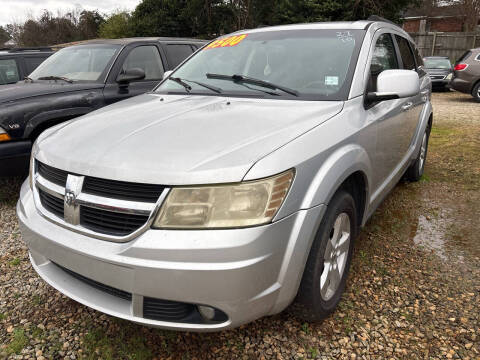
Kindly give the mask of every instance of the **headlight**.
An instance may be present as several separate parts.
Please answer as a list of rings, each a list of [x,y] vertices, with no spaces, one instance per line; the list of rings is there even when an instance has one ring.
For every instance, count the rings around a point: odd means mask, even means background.
[[[280,208],[288,192],[294,176],[294,171],[290,170],[272,177],[237,184],[210,186],[184,187],[173,188],[162,206],[158,215],[154,222],[153,227],[158,228],[186,228],[190,229],[211,228],[227,228],[252,226],[267,223],[271,221]]]
[[[7,132],[2,128],[0,126],[0,142],[4,141],[8,141],[12,139],[11,138]]]
[[[451,80],[453,78],[453,74],[451,73],[449,73],[446,77],[445,79],[447,80]]]
[[[30,187],[33,191],[34,170],[35,156],[35,155],[37,152],[37,144],[36,140],[32,146],[32,148],[30,157],[29,174],[29,181]]]
[[[34,168],[34,159],[33,150],[30,157],[29,174],[29,179],[30,189],[33,190],[33,186]]]

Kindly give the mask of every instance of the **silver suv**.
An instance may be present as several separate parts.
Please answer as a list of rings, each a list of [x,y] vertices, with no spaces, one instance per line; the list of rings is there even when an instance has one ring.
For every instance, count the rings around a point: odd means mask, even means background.
[[[46,130],[34,144],[29,181],[23,185],[17,210],[23,237],[28,246],[33,267],[47,283],[78,302],[111,315],[150,326],[197,331],[211,331],[235,327],[266,315],[277,314],[289,306],[302,318],[316,322],[333,311],[344,290],[355,237],[382,200],[403,176],[415,182],[423,173],[432,118],[431,85],[411,38],[401,29],[382,20],[283,26],[242,31],[219,38],[202,48],[165,77],[153,92],[131,98]]]

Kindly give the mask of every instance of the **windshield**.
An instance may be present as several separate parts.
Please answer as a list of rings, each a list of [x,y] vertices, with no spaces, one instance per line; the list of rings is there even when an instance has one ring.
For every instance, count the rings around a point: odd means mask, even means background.
[[[218,95],[218,92],[204,86],[208,85],[222,91],[219,95],[230,96],[244,96],[317,100],[343,100],[347,98],[354,69],[364,34],[364,30],[338,30],[311,29],[301,30],[264,31],[231,35],[220,38],[206,46],[172,74],[172,78],[184,80],[184,84],[174,80],[164,80],[155,91],[163,93],[193,93]]]
[[[121,47],[118,45],[80,45],[65,48],[59,51],[45,60],[38,68],[31,73],[29,77],[35,81],[42,78],[61,77],[75,81],[98,81],[106,71],[114,56]]]
[[[449,59],[440,59],[424,58],[424,64],[427,69],[449,69],[452,67],[450,62]]]

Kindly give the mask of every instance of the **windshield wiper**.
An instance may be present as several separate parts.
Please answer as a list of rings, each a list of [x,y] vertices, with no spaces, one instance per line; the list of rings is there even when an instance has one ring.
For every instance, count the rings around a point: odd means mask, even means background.
[[[208,89],[217,93],[222,93],[222,89],[218,87],[201,82],[193,80],[184,79],[177,77],[170,77],[167,79],[169,79],[176,82],[181,85],[189,92],[192,90],[192,87],[188,84],[185,82],[191,82]]]
[[[184,87],[187,92],[189,93],[191,91],[192,87],[181,79],[182,78],[175,77],[171,77],[171,76],[166,79],[171,80],[179,84]]]
[[[213,91],[217,93],[222,93],[223,90],[221,88],[211,85],[201,82],[193,80],[183,79],[182,79],[183,81],[190,82],[194,83],[200,86],[204,87]]]
[[[73,80],[70,79],[62,76],[45,76],[43,77],[39,77],[38,80],[62,80],[69,83],[73,83]]]
[[[207,78],[215,79],[228,80],[235,82],[243,83],[247,83],[260,86],[274,90],[280,90],[287,93],[299,97],[298,91],[285,87],[281,85],[274,84],[264,80],[253,78],[246,76],[237,74],[231,75],[216,74],[212,73],[206,73]]]
[[[25,81],[29,81],[33,83],[35,81],[33,79],[28,76],[25,76],[24,79]]]

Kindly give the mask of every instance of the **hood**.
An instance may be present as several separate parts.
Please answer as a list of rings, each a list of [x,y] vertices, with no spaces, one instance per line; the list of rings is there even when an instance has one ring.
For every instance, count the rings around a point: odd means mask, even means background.
[[[104,178],[135,182],[176,185],[235,182],[241,181],[256,161],[340,112],[344,102],[308,101],[232,98],[209,96],[192,96],[145,94],[112,105],[45,131],[39,139],[34,149],[37,159],[50,165],[70,172]]]
[[[82,90],[103,87],[104,85],[100,83],[68,83],[61,81],[40,81],[30,82],[22,81],[15,84],[0,86],[0,103],[28,98],[45,95],[58,93],[62,93]]]

